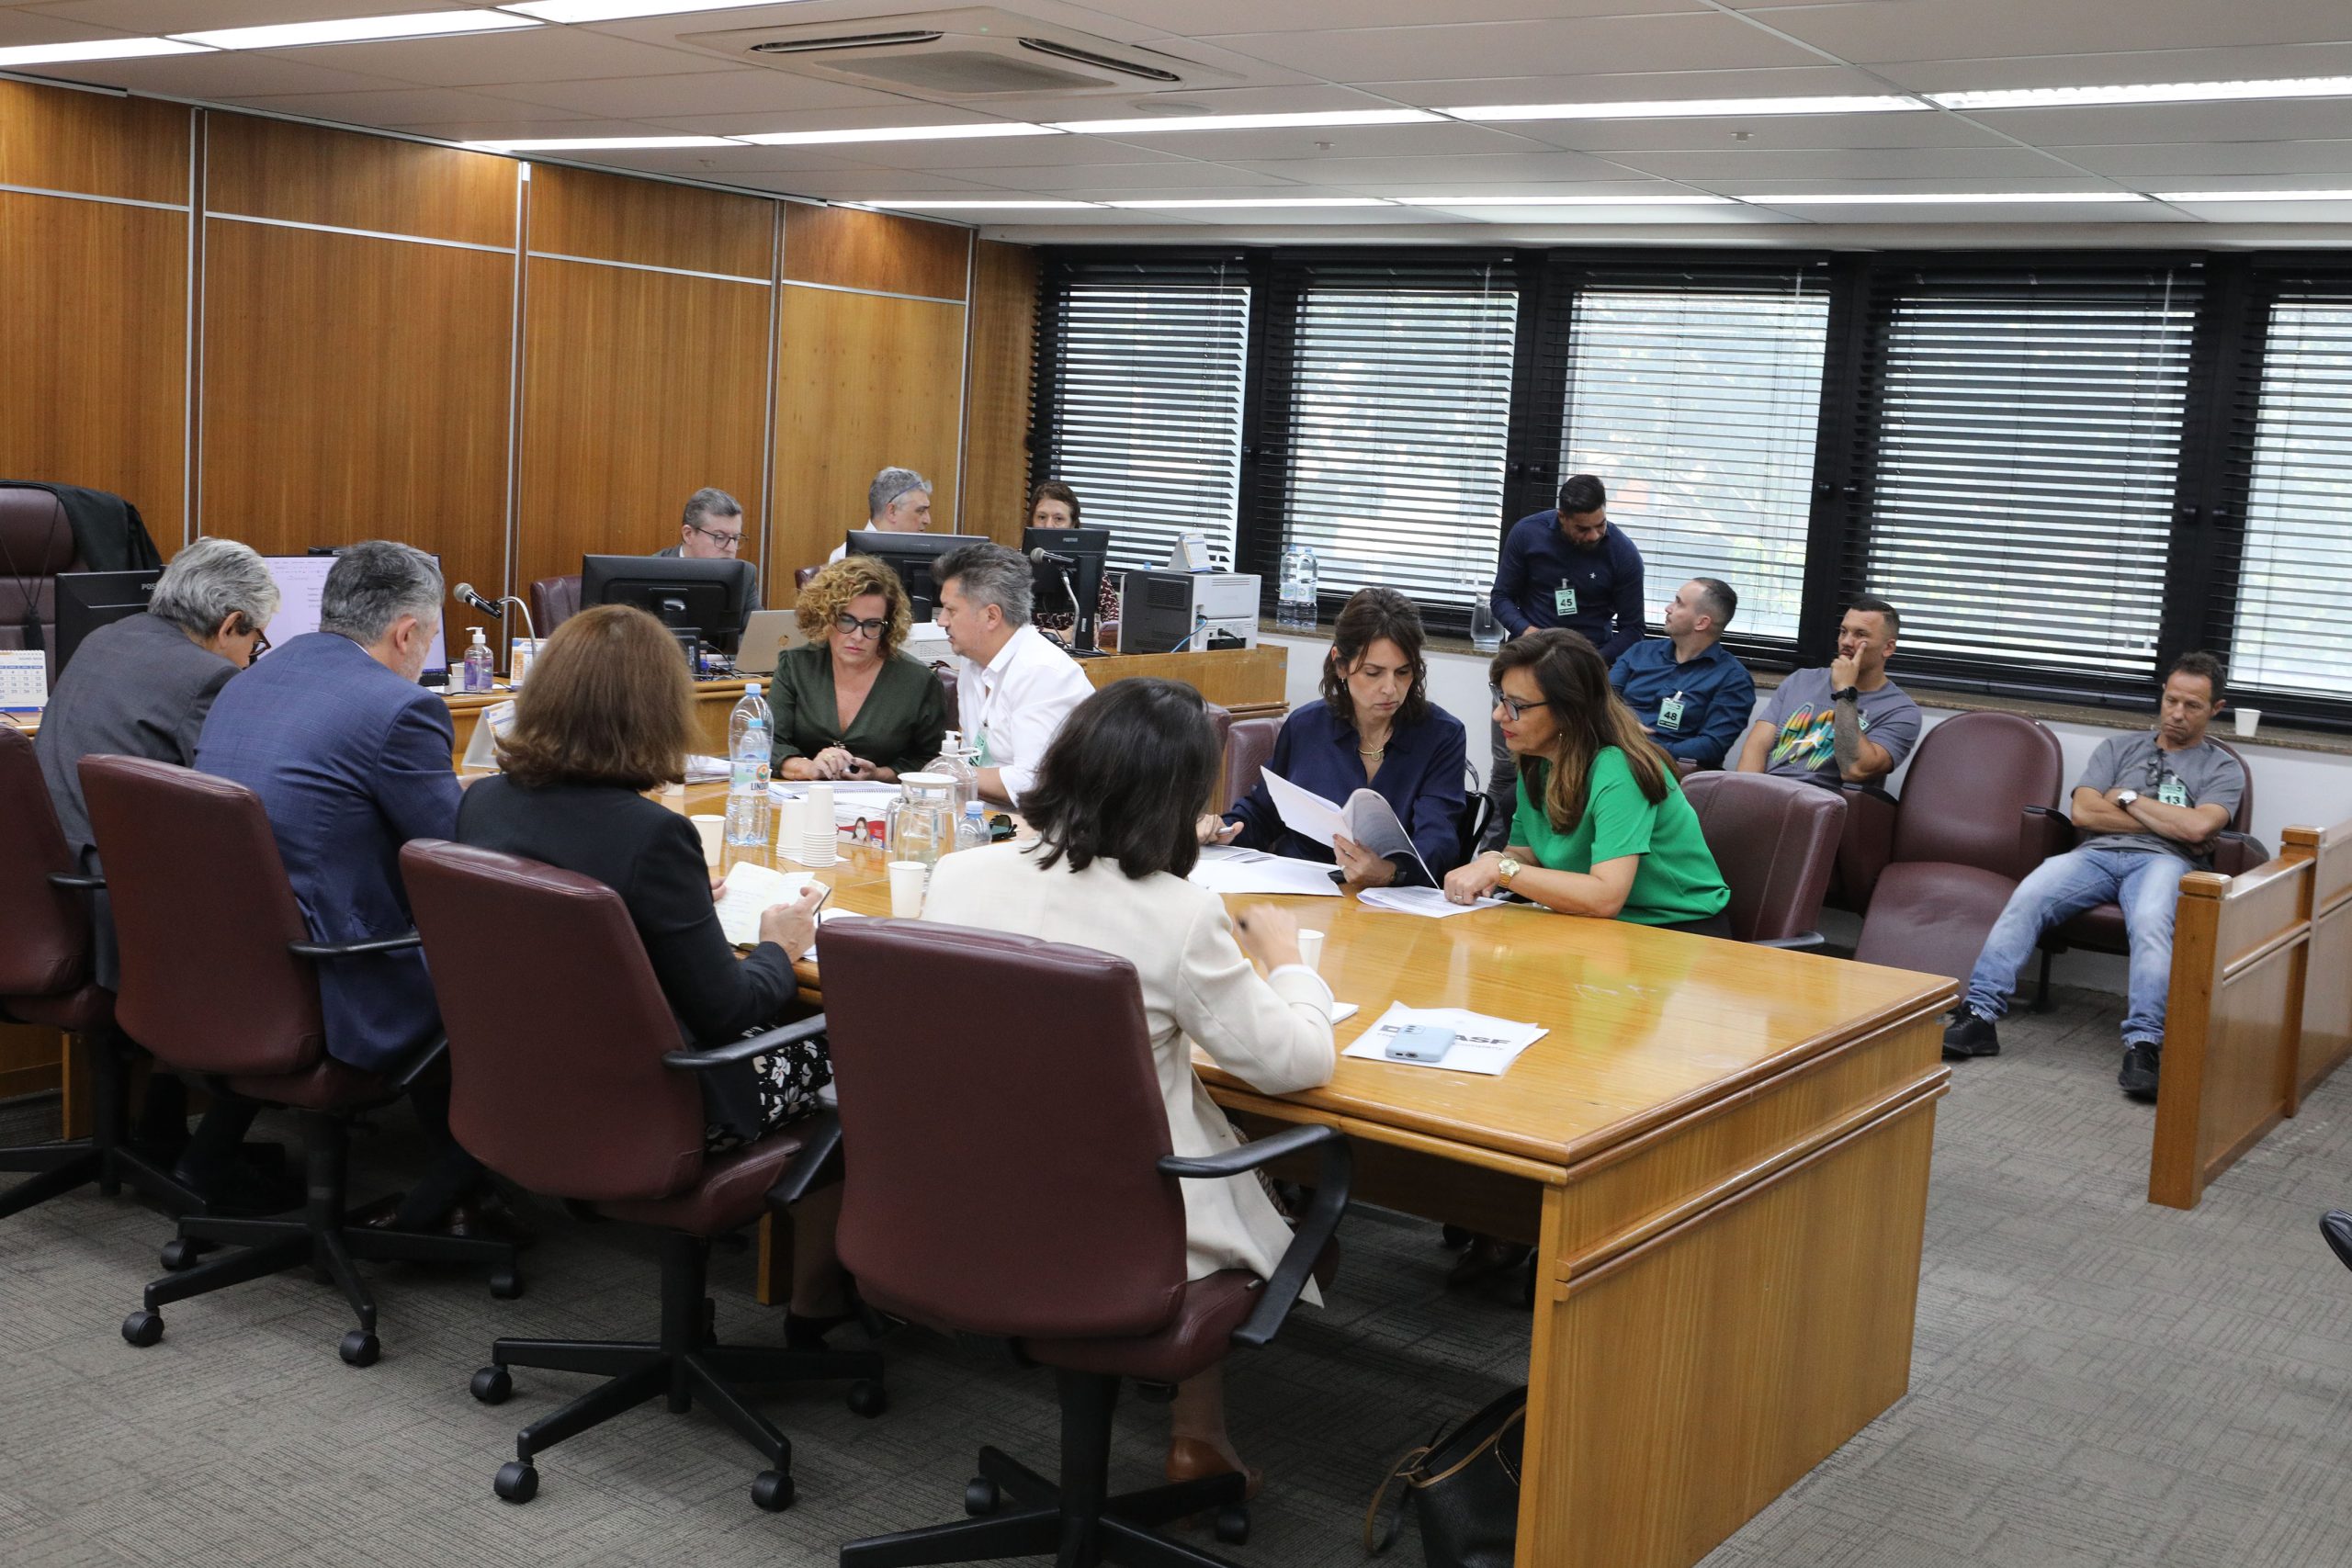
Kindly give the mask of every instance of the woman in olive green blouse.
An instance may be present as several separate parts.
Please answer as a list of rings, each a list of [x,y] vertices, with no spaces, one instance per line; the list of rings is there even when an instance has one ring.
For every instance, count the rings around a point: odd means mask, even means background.
[[[899,651],[910,626],[910,603],[895,572],[873,558],[851,555],[827,565],[798,594],[796,620],[809,642],[780,658],[768,697],[775,720],[774,774],[784,780],[894,780],[903,772],[919,770],[937,755],[951,716],[947,692],[927,665]]]

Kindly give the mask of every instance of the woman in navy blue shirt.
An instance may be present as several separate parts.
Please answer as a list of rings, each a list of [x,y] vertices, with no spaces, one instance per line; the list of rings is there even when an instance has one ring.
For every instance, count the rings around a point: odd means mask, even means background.
[[[1353,593],[1335,620],[1331,651],[1322,672],[1321,698],[1291,713],[1278,737],[1266,770],[1341,806],[1358,789],[1370,788],[1387,800],[1436,884],[1463,861],[1459,822],[1464,807],[1465,737],[1461,722],[1428,700],[1422,623],[1413,604],[1395,590],[1374,586]],[[1338,863],[1351,887],[1430,885],[1410,857],[1381,858],[1340,837],[1334,851],[1284,829],[1267,786],[1262,783],[1232,806],[1215,839],[1301,859]]]

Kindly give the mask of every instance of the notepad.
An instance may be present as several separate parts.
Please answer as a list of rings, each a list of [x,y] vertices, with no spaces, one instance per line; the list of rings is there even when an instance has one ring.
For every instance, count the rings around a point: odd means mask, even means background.
[[[727,874],[725,890],[717,901],[717,911],[728,942],[738,946],[752,946],[759,942],[759,917],[771,906],[794,902],[802,888],[817,879],[806,873],[781,873],[749,861],[733,866]]]

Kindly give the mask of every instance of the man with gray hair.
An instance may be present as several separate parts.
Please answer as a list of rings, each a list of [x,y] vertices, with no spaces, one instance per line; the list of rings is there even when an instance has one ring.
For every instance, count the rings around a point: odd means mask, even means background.
[[[1033,568],[1025,555],[988,542],[967,546],[940,557],[932,569],[940,598],[935,618],[960,660],[957,681],[960,726],[968,744],[978,749],[978,786],[989,797],[1015,805],[1034,781],[1041,759],[1069,712],[1092,693],[1093,686],[1077,661],[1032,626]]]
[[[34,748],[68,846],[85,874],[102,874],[78,772],[80,760],[93,754],[134,756],[186,766],[193,765],[202,726],[221,692],[266,644],[264,630],[277,610],[280,592],[261,557],[243,543],[208,536],[182,549],[161,573],[145,611],[92,631],[78,646],[45,710]],[[287,1195],[253,1178],[234,1155],[257,1109],[252,1102],[220,1095],[194,1141],[187,1142],[186,1097],[177,1080],[160,1071],[152,1077],[139,1139],[179,1161],[174,1176],[220,1210],[267,1212]],[[119,955],[106,895],[93,898],[95,979],[109,990],[119,987]]]
[[[714,487],[705,487],[695,491],[685,504],[681,522],[679,541],[655,553],[662,558],[738,558],[745,524],[741,504],[729,493]]]
[[[433,558],[407,545],[370,540],[341,552],[322,587],[319,632],[291,638],[222,693],[206,721],[197,749],[197,768],[244,785],[259,796],[312,940],[330,943],[402,936],[413,927],[396,857],[410,839],[453,839],[461,790],[453,767],[453,724],[447,702],[417,682],[440,629],[444,580]],[[422,953],[405,949],[321,964],[319,974],[327,1055],[363,1071],[389,1074],[401,1070],[440,1032],[437,1005]],[[480,1168],[447,1137],[445,1082],[412,1091],[435,1161],[400,1209],[396,1223],[407,1230],[433,1225],[480,1179]]]
[[[886,467],[877,473],[868,489],[868,518],[862,531],[910,533],[926,531],[931,514],[931,485],[920,473],[906,468]],[[842,558],[846,550],[846,541],[830,553],[828,562]]]

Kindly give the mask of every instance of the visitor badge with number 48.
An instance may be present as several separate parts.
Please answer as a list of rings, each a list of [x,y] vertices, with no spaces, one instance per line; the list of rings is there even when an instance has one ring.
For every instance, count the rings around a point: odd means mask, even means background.
[[[1680,694],[1662,699],[1658,712],[1657,728],[1679,730],[1682,726],[1685,705]]]

